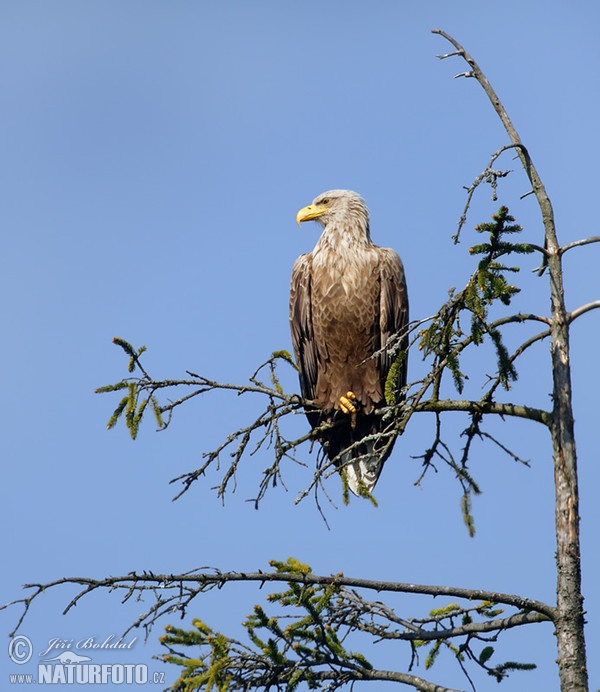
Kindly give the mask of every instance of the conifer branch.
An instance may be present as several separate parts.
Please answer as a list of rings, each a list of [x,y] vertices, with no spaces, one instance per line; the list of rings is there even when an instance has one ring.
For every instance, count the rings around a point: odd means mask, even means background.
[[[443,644],[464,671],[463,658],[467,655],[499,680],[507,674],[507,664],[489,665],[489,643],[506,629],[553,620],[554,606],[520,596],[479,589],[393,582],[346,577],[342,574],[323,576],[313,574],[309,566],[291,558],[284,562],[272,561],[273,572],[222,572],[216,569],[202,568],[181,574],[158,574],[148,571],[99,579],[66,577],[52,582],[24,585],[32,594],[1,607],[21,606],[23,611],[11,636],[15,634],[37,598],[48,590],[67,585],[79,589],[62,611],[67,614],[84,597],[100,589],[119,594],[122,603],[132,600],[143,603],[144,610],[122,635],[143,627],[147,638],[155,624],[166,616],[185,618],[192,603],[199,595],[235,582],[286,583],[288,590],[270,594],[265,601],[279,609],[270,616],[259,604],[244,622],[252,647],[214,631],[199,619],[192,620],[194,630],[185,630],[168,625],[161,641],[168,651],[163,660],[182,666],[182,672],[176,688],[193,690],[213,683],[223,689],[263,689],[276,682],[291,690],[300,680],[310,684],[329,679],[336,689],[353,680],[386,680],[402,682],[420,690],[442,689],[410,673],[376,670],[363,655],[347,650],[345,640],[351,632],[370,634],[377,641],[390,640],[405,641],[412,649],[414,659],[416,647],[431,647],[424,666],[430,669]],[[400,616],[390,606],[365,598],[363,592],[410,594],[463,599],[465,604],[452,603],[418,617]],[[190,656],[180,653],[182,647],[194,650]],[[457,639],[464,639],[460,647],[450,642]],[[511,607],[515,612],[504,614],[504,607]],[[532,664],[516,664],[524,670]]]
[[[65,577],[45,583],[25,583],[23,588],[34,592],[25,597],[0,606],[0,611],[19,604],[25,609],[10,637],[17,632],[34,601],[46,591],[64,585],[83,587],[68,603],[62,613],[67,614],[81,599],[94,591],[105,589],[124,594],[122,600],[127,602],[133,593],[156,597],[156,603],[129,629],[146,624],[152,624],[169,610],[162,611],[167,604],[172,612],[185,610],[196,595],[216,588],[220,589],[226,584],[240,582],[256,582],[260,584],[286,582],[308,585],[332,585],[381,593],[394,593],[415,594],[434,597],[446,597],[494,603],[540,614],[551,620],[555,614],[554,607],[543,602],[518,595],[482,589],[473,589],[443,585],[428,585],[348,577],[342,574],[328,575],[317,575],[309,571],[241,572],[243,571],[223,572],[215,568],[199,568],[181,574],[155,573],[151,571],[131,572],[125,575],[97,579],[86,577]]]
[[[352,680],[395,680],[423,690],[441,689],[411,673],[375,670],[362,654],[350,652],[343,643],[350,632],[370,634],[378,641],[394,640],[407,642],[412,648],[432,646],[424,667],[430,668],[438,654],[440,645],[444,645],[464,670],[463,658],[466,654],[499,680],[506,676],[509,664],[486,665],[490,657],[489,644],[504,630],[553,620],[554,606],[519,596],[484,590],[350,578],[340,574],[321,576],[313,574],[309,566],[291,558],[284,562],[271,561],[274,572],[226,572],[204,568],[180,574],[131,573],[97,580],[89,578],[64,578],[44,584],[37,583],[24,586],[34,592],[1,608],[22,605],[23,611],[11,636],[16,633],[33,604],[42,593],[59,586],[70,585],[80,589],[63,610],[65,615],[84,597],[99,589],[120,594],[123,603],[132,599],[144,603],[144,610],[122,636],[137,628],[143,628],[147,638],[155,624],[166,616],[186,617],[190,605],[199,595],[235,582],[287,583],[288,590],[268,595],[266,601],[284,608],[269,616],[262,605],[256,605],[244,624],[255,649],[216,632],[200,620],[193,620],[194,630],[184,630],[168,625],[161,640],[169,652],[163,658],[182,667],[182,674],[176,689],[198,689],[212,681],[229,689],[263,689],[276,680],[292,689],[291,682],[332,680],[336,688]],[[467,600],[466,604],[451,603],[419,617],[399,616],[390,606],[364,598],[362,592],[418,594],[430,597],[442,596]],[[199,649],[200,656],[192,657],[179,653],[181,647]],[[302,609],[291,616],[285,613],[289,607]],[[465,639],[459,647],[449,642],[457,639]],[[504,615],[504,607],[514,608],[515,612]],[[516,664],[523,670],[532,664]],[[476,653],[473,647],[479,643],[480,652]]]

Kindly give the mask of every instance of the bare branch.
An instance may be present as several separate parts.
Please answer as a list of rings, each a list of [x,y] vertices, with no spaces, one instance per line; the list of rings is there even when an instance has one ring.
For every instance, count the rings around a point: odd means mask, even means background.
[[[560,247],[559,251],[561,255],[573,248],[578,247],[584,246],[590,244],[600,242],[600,236],[593,236],[588,238],[572,242]]]
[[[416,405],[415,410],[418,411],[435,412],[458,411],[469,413],[474,413],[493,414],[503,416],[511,416],[533,420],[547,426],[551,423],[551,414],[543,410],[523,405],[519,405],[489,401],[453,400],[427,400]]]
[[[385,681],[396,682],[411,686],[416,689],[422,692],[460,692],[460,691],[445,687],[425,680],[419,677],[409,674],[392,671],[372,670],[364,673],[359,677],[353,678],[356,680],[364,680]]]
[[[482,182],[490,184],[492,191],[492,200],[497,201],[497,189],[498,179],[505,177],[511,172],[510,170],[504,171],[495,170],[492,167],[497,158],[503,153],[508,150],[523,146],[519,144],[511,144],[503,146],[493,153],[491,158],[485,169],[477,176],[469,187],[465,188],[468,193],[466,203],[458,223],[458,228],[456,233],[451,237],[455,244],[459,242],[459,237],[462,229],[467,219],[467,215],[474,193]],[[442,58],[458,55],[461,53],[452,53],[445,56],[436,56]]]
[[[570,323],[582,315],[592,310],[600,308],[600,300],[596,300],[586,304],[572,311],[568,315],[568,319]]]
[[[510,138],[512,144],[516,149],[524,169],[532,185],[532,190],[536,197],[542,216],[545,232],[544,248],[553,254],[558,254],[559,248],[557,238],[553,211],[551,201],[532,161],[528,151],[524,145],[514,125],[508,115],[501,101],[485,75],[470,54],[452,37],[441,29],[434,29],[432,33],[440,35],[450,42],[457,50],[453,55],[461,56],[469,65],[472,71],[463,75],[473,77],[477,80],[484,90]],[[538,273],[542,274],[548,264],[548,256],[544,254],[544,261]]]
[[[513,146],[517,147],[517,151],[525,166],[526,150],[514,126],[492,86],[475,61],[465,49],[452,37],[444,31],[440,29],[433,29],[432,33],[440,35],[448,41],[456,48],[455,52],[442,57],[461,56],[469,65],[471,71],[456,76],[463,76],[474,77],[481,85],[488,96],[510,137]]]

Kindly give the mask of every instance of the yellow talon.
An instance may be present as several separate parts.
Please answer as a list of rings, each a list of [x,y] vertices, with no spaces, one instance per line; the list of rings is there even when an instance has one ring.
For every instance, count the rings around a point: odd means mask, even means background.
[[[353,391],[348,391],[345,396],[341,396],[339,400],[339,405],[342,412],[346,414],[355,414],[357,410],[356,403],[356,396]]]

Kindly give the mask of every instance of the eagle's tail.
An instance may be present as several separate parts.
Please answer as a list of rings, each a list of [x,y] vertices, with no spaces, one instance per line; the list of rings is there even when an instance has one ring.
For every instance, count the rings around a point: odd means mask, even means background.
[[[334,425],[324,432],[321,441],[324,450],[328,458],[333,461],[345,479],[351,491],[358,496],[372,492],[381,473],[384,463],[391,453],[395,440],[393,429],[385,429],[381,416],[374,413],[358,415],[357,419],[353,422],[349,416],[336,411],[330,421]]]
[[[342,452],[340,467],[341,473],[345,475],[345,479],[350,489],[355,495],[360,496],[366,492],[371,493],[377,482],[383,466],[381,458],[376,452],[370,451],[356,458],[351,450],[350,452]]]

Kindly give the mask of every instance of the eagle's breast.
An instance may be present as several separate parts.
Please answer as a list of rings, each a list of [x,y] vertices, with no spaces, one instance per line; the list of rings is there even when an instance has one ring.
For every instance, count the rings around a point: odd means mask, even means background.
[[[352,390],[367,411],[382,400],[381,384],[375,360],[368,360],[379,347],[377,336],[378,331],[380,286],[378,253],[375,246],[355,243],[341,248],[324,244],[313,251],[312,266],[312,315],[315,340],[319,347],[319,373],[316,389],[316,400],[321,406],[331,409],[338,407],[339,397]]]

